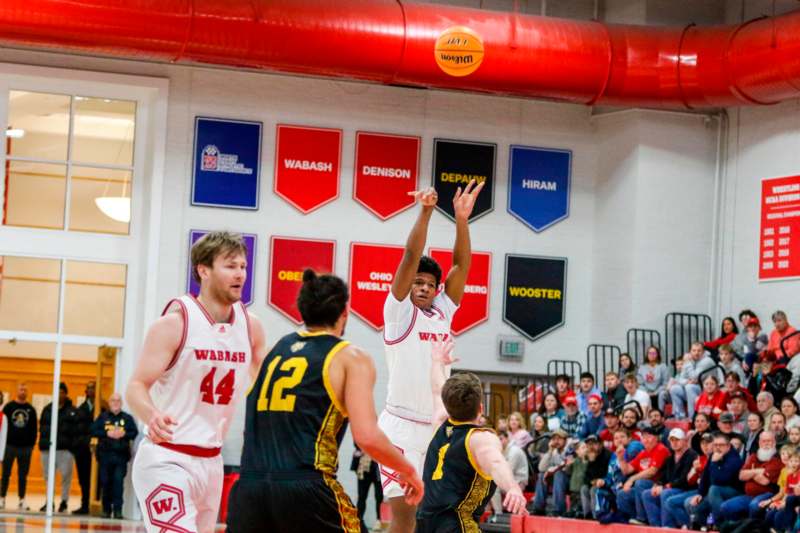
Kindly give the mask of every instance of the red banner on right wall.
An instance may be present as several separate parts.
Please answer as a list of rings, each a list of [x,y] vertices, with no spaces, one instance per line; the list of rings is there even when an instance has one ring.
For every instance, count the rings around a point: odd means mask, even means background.
[[[787,279],[800,277],[800,176],[765,179],[762,182],[759,269],[759,280],[767,280]]]

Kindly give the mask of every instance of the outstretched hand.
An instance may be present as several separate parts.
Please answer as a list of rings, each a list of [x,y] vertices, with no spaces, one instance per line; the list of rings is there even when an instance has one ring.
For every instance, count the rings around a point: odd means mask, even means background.
[[[431,355],[433,360],[445,366],[447,366],[459,361],[459,359],[453,356],[454,341],[450,338],[444,341],[436,340],[432,342],[432,346]]]
[[[473,210],[477,198],[486,182],[482,182],[475,186],[476,182],[473,178],[468,184],[462,193],[461,187],[458,187],[453,199],[454,212],[456,219],[468,220]]]
[[[414,197],[415,201],[420,202],[423,207],[434,207],[437,203],[438,199],[438,195],[433,187],[429,187],[422,190],[408,192],[407,194]]]

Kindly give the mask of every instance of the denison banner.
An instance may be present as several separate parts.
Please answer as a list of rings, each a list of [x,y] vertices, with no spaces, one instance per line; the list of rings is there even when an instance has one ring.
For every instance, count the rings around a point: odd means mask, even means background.
[[[455,221],[452,201],[458,186],[463,190],[473,178],[478,183],[487,182],[477,199],[472,213],[468,220],[472,221],[492,211],[494,206],[494,184],[496,152],[496,144],[442,139],[436,138],[434,142],[434,154],[432,184],[438,194],[437,209],[450,219]]]
[[[268,303],[293,322],[298,325],[303,322],[296,304],[297,295],[302,285],[303,270],[310,268],[319,274],[328,274],[334,271],[336,241],[286,237],[272,236],[270,243],[270,274],[268,286]]]
[[[274,192],[303,213],[307,214],[336,199],[339,193],[339,179],[341,156],[342,130],[336,129],[306,127],[278,124],[276,138]]]
[[[238,120],[229,120],[205,117],[196,117],[193,156],[192,189],[192,205],[223,207],[245,209],[258,209],[262,130],[262,123]]]
[[[503,313],[503,320],[532,341],[563,325],[565,320],[566,282],[567,258],[506,254]]]
[[[572,154],[570,150],[563,150],[512,145],[510,149],[508,203],[508,211],[527,226],[536,232],[540,232],[566,218],[569,212],[571,162]]]
[[[451,329],[454,335],[459,335],[488,320],[490,303],[491,253],[473,251],[471,265],[467,278],[464,294],[458,310],[455,314],[451,325]],[[437,261],[442,269],[443,277],[440,290],[444,290],[444,281],[452,265],[453,250],[431,248],[429,252],[432,258]]]
[[[356,147],[353,198],[380,219],[385,220],[414,205],[414,199],[407,193],[417,190],[418,184],[420,141],[419,137],[392,135],[380,133],[356,132]]]
[[[241,233],[247,249],[246,260],[247,258],[247,278],[243,287],[241,299],[245,305],[250,305],[253,301],[253,286],[255,262],[255,256],[257,241],[257,236],[253,234],[249,234]],[[190,230],[187,280],[187,292],[193,295],[197,296],[200,290],[200,286],[194,279],[192,275],[191,254],[191,247],[199,238],[211,231],[209,230]]]
[[[800,277],[800,176],[762,179],[759,269],[759,280],[765,281],[797,278]]]
[[[394,274],[401,261],[405,248],[400,246],[359,243],[351,243],[350,256],[349,286],[351,294],[350,306],[353,313],[376,330],[380,330],[384,327],[383,312],[384,304],[391,287]]]

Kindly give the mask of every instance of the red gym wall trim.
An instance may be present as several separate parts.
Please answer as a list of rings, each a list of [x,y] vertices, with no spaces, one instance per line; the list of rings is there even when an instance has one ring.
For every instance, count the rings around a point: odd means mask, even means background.
[[[148,60],[212,64],[420,87],[451,89],[579,103],[693,109],[777,103],[800,95],[800,11],[735,25],[670,27],[616,25],[422,3],[403,0],[112,0],[3,0],[0,4],[0,45],[54,49]],[[434,44],[443,31],[454,26],[466,26],[481,37],[486,52],[481,65],[474,73],[461,77],[448,76],[434,62]]]

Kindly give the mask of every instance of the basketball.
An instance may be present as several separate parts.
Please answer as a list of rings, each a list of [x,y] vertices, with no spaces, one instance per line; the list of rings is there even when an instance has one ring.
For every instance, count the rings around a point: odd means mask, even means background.
[[[445,30],[436,41],[434,54],[437,65],[446,73],[451,76],[460,77],[466,76],[476,71],[481,64],[484,56],[484,47],[480,36],[468,27],[456,26]]]

